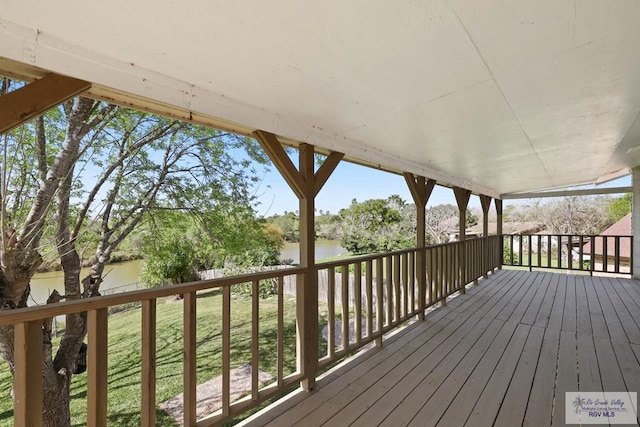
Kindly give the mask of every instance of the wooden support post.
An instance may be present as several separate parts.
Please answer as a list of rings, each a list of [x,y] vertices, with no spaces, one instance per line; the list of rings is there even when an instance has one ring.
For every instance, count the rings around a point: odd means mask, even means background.
[[[254,135],[271,159],[276,167],[299,199],[300,229],[300,266],[307,269],[306,274],[297,277],[296,297],[297,301],[297,367],[299,372],[303,374],[304,378],[300,384],[305,391],[311,391],[315,385],[315,378],[318,368],[318,297],[317,270],[315,266],[315,198],[345,154],[335,152],[330,154],[314,174],[314,146],[307,144],[301,144],[299,148],[299,171],[294,165],[279,142],[276,136],[266,131],[258,130]]]
[[[15,325],[14,344],[15,369],[14,388],[14,422],[16,426],[42,426],[43,404],[42,395],[43,380],[41,367],[42,363],[43,340],[41,320],[25,323],[19,323]]]
[[[48,110],[87,90],[91,87],[92,83],[55,74],[49,74],[43,78],[14,91],[8,93],[0,98],[0,134],[3,134],[44,113]]]
[[[306,376],[301,385],[305,391],[311,391],[315,386],[315,376],[318,365],[318,299],[317,272],[315,268],[315,188],[313,177],[314,167],[314,151],[313,146],[302,144],[299,153],[299,165],[302,176],[305,182],[304,191],[304,197],[299,200],[300,266],[308,268],[302,284],[297,285],[297,313],[299,331],[298,338],[298,346],[299,352],[298,367]]]
[[[416,256],[416,269],[418,288],[419,309],[418,320],[424,320],[424,314],[426,306],[426,252],[424,249],[426,246],[426,224],[425,220],[426,210],[426,205],[436,183],[434,180],[426,180],[421,176],[417,177],[409,172],[403,175],[408,186],[416,207],[417,230],[416,245],[418,249]]]
[[[459,241],[464,242],[466,239],[466,213],[467,207],[471,193],[471,191],[458,187],[453,187],[454,192],[459,210]],[[466,276],[466,246],[462,243],[460,246],[458,257],[460,265],[459,266],[460,293],[465,294]]]
[[[484,270],[484,278],[488,278],[488,268],[490,257],[490,255],[487,249],[488,241],[487,239],[489,234],[489,211],[492,199],[490,196],[480,195],[480,199],[483,212],[483,233],[482,235],[484,244],[483,245],[483,260],[484,260],[482,269]]]
[[[636,260],[635,258],[640,256],[640,166],[635,166],[632,170],[632,215],[631,219],[632,225],[632,230],[631,255],[630,259],[631,265],[631,271],[633,279],[640,280],[640,260]],[[592,257],[590,263],[593,268],[595,258]],[[591,243],[592,250],[595,245],[595,243]]]
[[[504,243],[503,234],[503,204],[501,199],[494,199],[495,204],[497,216],[497,229],[496,233],[500,240],[499,251],[498,257],[499,261],[498,269],[501,270],[503,262],[504,262],[503,257],[503,247]]]

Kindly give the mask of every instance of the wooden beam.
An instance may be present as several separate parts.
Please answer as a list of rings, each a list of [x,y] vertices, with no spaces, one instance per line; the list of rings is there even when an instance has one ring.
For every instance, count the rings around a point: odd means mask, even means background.
[[[253,135],[261,145],[296,196],[301,200],[304,196],[304,191],[305,183],[301,173],[299,172],[274,134],[260,130],[256,130]]]
[[[42,321],[32,321],[25,323],[19,323],[15,325],[14,346],[15,363],[14,396],[14,423],[18,426],[38,426],[42,425],[43,404],[42,397],[43,380],[42,375],[42,356],[43,344]]]
[[[419,190],[419,186],[415,175],[411,173],[406,172],[402,174],[408,186],[414,202],[418,206],[422,206],[427,203],[423,200],[421,191]]]
[[[421,176],[416,176],[413,174],[404,172],[403,175],[412,195],[413,200],[416,205],[420,204],[425,207],[436,184],[435,180],[428,179],[428,180]]]
[[[91,83],[85,81],[54,74],[48,74],[43,78],[0,97],[0,134],[3,134],[44,113],[50,109],[87,90],[91,87]]]
[[[559,197],[582,196],[600,195],[609,194],[618,194],[631,193],[634,187],[628,186],[622,187],[597,188],[589,189],[580,189],[568,190],[548,191],[521,193],[502,194],[500,198],[504,200],[513,199],[521,199],[544,198]]]
[[[488,214],[491,204],[492,198],[489,196],[484,195],[480,195],[480,200],[483,212],[483,237],[486,237],[488,234]]]
[[[315,183],[314,185],[315,191],[314,195],[317,195],[344,156],[344,153],[332,152],[325,160],[315,174]]]
[[[471,192],[471,191],[463,188],[457,187],[453,187],[454,194],[457,202],[458,208],[462,211],[464,208],[465,212],[470,198]]]

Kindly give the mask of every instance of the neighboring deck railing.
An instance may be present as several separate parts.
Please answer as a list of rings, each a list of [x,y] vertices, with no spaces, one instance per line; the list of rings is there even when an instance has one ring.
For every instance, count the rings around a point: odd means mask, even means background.
[[[535,268],[556,269],[582,271],[592,274],[597,273],[631,274],[633,258],[632,249],[632,236],[604,235],[591,236],[571,235],[531,235],[527,234],[519,235],[503,235],[503,265],[527,267],[531,270]]]
[[[317,373],[306,366],[290,373],[283,370],[285,332],[285,281],[303,284],[305,275],[316,274],[320,284],[326,279],[326,303],[315,303],[314,309],[319,311],[319,328],[327,326],[327,350],[318,352],[318,366],[322,368],[373,341],[380,345],[384,334],[414,316],[423,318],[425,309],[439,302],[446,303],[446,297],[458,291],[464,292],[464,286],[500,266],[501,244],[500,236],[489,237],[320,264],[310,268],[293,268],[170,286],[4,312],[0,313],[0,326],[15,326],[14,425],[37,425],[41,423],[42,407],[42,371],[32,366],[41,362],[43,349],[42,330],[43,320],[59,315],[86,312],[89,348],[87,366],[87,425],[107,426],[108,383],[108,312],[110,307],[134,303],[141,304],[141,395],[140,406],[142,425],[155,426],[156,403],[156,310],[159,299],[179,294],[183,295],[183,357],[184,425],[215,426],[257,405],[292,385]],[[212,330],[219,330],[222,343],[222,409],[196,421],[196,369],[198,365],[196,327],[198,291],[217,290],[221,293],[222,326],[211,325]],[[251,318],[243,320],[251,322],[251,389],[249,395],[234,402],[230,399],[230,377],[232,357],[232,286],[248,283],[251,288]],[[275,286],[277,302],[277,324],[274,381],[261,386],[258,375],[261,364],[259,346],[261,335],[261,301],[259,287],[267,283]],[[339,322],[342,338],[336,343],[335,332]],[[296,309],[298,317],[302,308],[299,304]]]

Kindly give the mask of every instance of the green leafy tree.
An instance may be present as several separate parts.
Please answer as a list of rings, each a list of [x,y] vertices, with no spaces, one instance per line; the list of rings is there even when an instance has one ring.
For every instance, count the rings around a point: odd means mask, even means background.
[[[354,199],[349,208],[341,210],[340,214],[343,224],[343,233],[340,245],[352,253],[361,254],[391,251],[410,247],[415,244],[415,224],[411,222],[406,213],[410,211],[402,199],[397,196],[392,196],[387,199],[373,199],[360,203]]]
[[[632,193],[627,193],[620,197],[614,198],[611,202],[609,206],[609,214],[613,222],[617,222],[626,215],[632,212]]]
[[[167,283],[177,284],[192,281],[198,278],[197,272],[198,256],[198,243],[184,237],[184,235],[172,233],[166,235],[160,236],[152,241],[146,248],[147,252],[147,258],[143,266],[142,277],[145,282],[156,285]]]
[[[252,203],[251,188],[256,177],[252,170],[255,160],[262,161],[255,141],[79,97],[68,102],[30,123],[2,136],[3,152],[1,179],[1,234],[0,305],[6,310],[28,306],[31,277],[44,262],[55,257],[62,265],[64,276],[64,299],[77,300],[98,295],[105,265],[118,247],[144,220],[149,212],[177,209],[192,212],[206,212],[220,203],[247,205]],[[86,333],[85,317],[80,314],[67,315],[65,332],[58,347],[52,347],[50,327],[43,327],[44,352],[41,370],[43,375],[44,426],[70,426],[69,400],[71,380],[76,357]],[[13,374],[13,328],[0,328],[0,353]],[[21,85],[4,78],[0,83],[0,96]],[[88,275],[81,277],[81,260],[88,249],[91,267]],[[245,152],[245,160],[237,160],[229,153]],[[58,295],[49,302],[59,301]]]
[[[285,241],[290,242],[299,242],[299,217],[297,213],[285,211],[282,215],[275,215],[267,219],[267,221],[280,229],[282,234]]]

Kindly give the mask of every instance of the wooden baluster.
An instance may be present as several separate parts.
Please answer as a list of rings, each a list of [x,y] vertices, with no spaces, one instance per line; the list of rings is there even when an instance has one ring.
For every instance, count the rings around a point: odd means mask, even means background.
[[[196,296],[195,292],[184,293],[183,306],[183,385],[184,389],[183,410],[183,422],[185,426],[193,426],[196,422],[196,388],[197,384],[196,371],[197,364],[196,359],[196,347],[197,343],[196,332]]]
[[[342,265],[342,320],[342,346],[344,351],[348,351],[349,345],[349,307],[350,303],[349,298],[349,264]]]
[[[354,294],[355,312],[354,327],[356,346],[359,347],[362,339],[362,332],[361,328],[362,320],[362,300],[361,277],[361,262],[356,262],[354,266]]]
[[[334,360],[335,356],[335,267],[329,267],[328,272],[328,288],[327,292],[328,298],[328,331],[327,338],[328,354],[331,360]]]
[[[231,313],[231,287],[226,285],[223,289],[222,300],[222,412],[223,416],[228,416],[230,407],[230,357]]]
[[[277,310],[277,383],[278,387],[282,387],[284,383],[283,379],[284,357],[284,277],[280,276],[278,280],[277,298],[278,296]]]
[[[87,316],[88,349],[87,352],[88,363],[87,386],[87,401],[88,405],[87,414],[87,426],[92,427],[101,427],[107,425],[107,380],[108,376],[107,365],[108,343],[108,313],[106,308],[88,311]]]
[[[152,427],[156,425],[156,326],[156,299],[142,300],[142,346],[141,350],[142,356],[141,415],[142,426],[148,427]]]
[[[367,310],[367,315],[366,328],[367,337],[371,338],[373,335],[373,271],[372,260],[368,259],[366,262],[366,288]]]
[[[257,401],[259,396],[259,383],[258,379],[259,369],[259,280],[252,280],[252,333],[251,340],[252,344],[251,375],[251,388],[252,400]]]
[[[42,369],[43,336],[42,327],[42,321],[33,321],[31,322],[19,323],[15,325],[14,330],[14,424],[18,426],[37,426],[42,425],[43,406],[42,393],[43,384]],[[106,425],[106,410],[105,413],[105,422],[101,425]],[[95,381],[91,389],[95,389]],[[95,373],[95,363],[92,367]],[[106,384],[106,377],[102,383]]]
[[[376,306],[377,310],[376,319],[376,326],[378,335],[376,339],[376,346],[381,347],[382,345],[383,316],[384,311],[383,290],[383,262],[381,257],[376,260]]]

